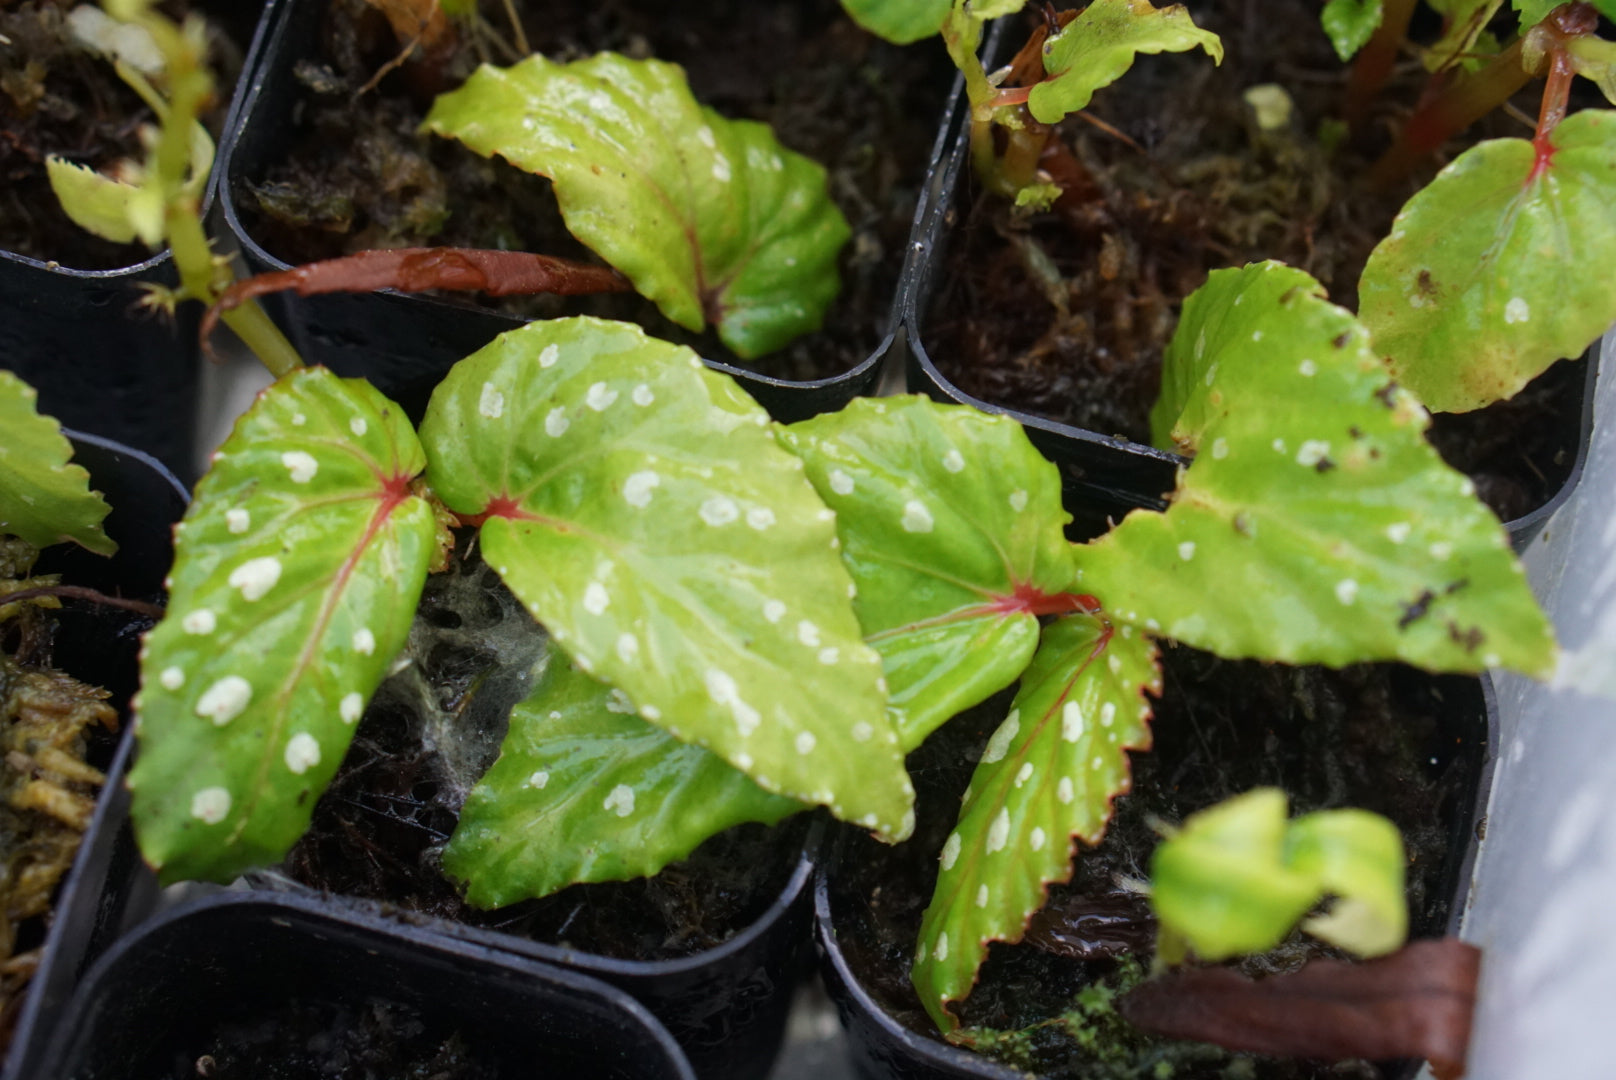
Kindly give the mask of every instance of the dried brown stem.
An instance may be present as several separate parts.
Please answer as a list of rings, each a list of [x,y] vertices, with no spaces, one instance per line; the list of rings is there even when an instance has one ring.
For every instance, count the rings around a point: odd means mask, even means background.
[[[165,610],[162,606],[142,601],[110,596],[86,587],[66,585],[34,587],[0,595],[0,606],[42,598],[76,599],[130,611],[156,619],[162,618]]]

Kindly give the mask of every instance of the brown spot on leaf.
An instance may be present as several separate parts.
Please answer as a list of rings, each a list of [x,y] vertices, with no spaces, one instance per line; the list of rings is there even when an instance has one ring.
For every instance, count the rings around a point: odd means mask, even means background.
[[[1315,463],[1314,468],[1318,473],[1323,474],[1337,468],[1336,464],[1327,456],[1323,456]]]
[[[1449,621],[1448,626],[1449,638],[1468,652],[1473,652],[1485,641],[1485,633],[1478,628],[1473,626],[1462,630],[1455,622]]]
[[[1431,604],[1435,599],[1435,594],[1428,589],[1421,592],[1415,601],[1405,607],[1403,613],[1398,622],[1398,629],[1403,630],[1428,613]]]
[[[1332,340],[1332,344],[1336,349],[1344,348],[1350,343],[1352,336],[1350,329],[1349,331],[1344,331]]]
[[[1429,270],[1423,269],[1418,274],[1416,280],[1416,286],[1422,297],[1433,297],[1440,291]]]
[[[1373,396],[1389,409],[1395,409],[1395,398],[1398,387],[1398,383],[1394,380],[1389,382],[1374,392]]]

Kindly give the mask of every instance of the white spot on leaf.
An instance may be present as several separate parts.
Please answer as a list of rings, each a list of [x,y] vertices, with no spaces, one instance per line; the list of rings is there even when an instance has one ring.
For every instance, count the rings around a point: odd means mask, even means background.
[[[980,884],[977,891],[976,898],[976,906],[979,908],[986,908],[989,898],[989,890],[987,884]]]
[[[838,663],[839,659],[839,649],[835,647],[825,647],[820,650],[818,654],[818,659],[821,664],[830,665]]]
[[[608,712],[618,715],[635,715],[636,710],[630,698],[621,689],[615,688],[609,694],[605,707]]]
[[[934,527],[934,522],[930,512],[925,505],[918,500],[910,500],[905,503],[904,510],[901,520],[901,526],[906,532],[915,533],[930,533]]]
[[[1057,786],[1057,799],[1063,804],[1069,804],[1073,801],[1075,794],[1073,783],[1070,777],[1062,777]]]
[[[1196,546],[1195,541],[1185,541],[1178,544],[1177,548],[1179,556],[1183,561],[1189,561],[1193,559],[1195,554]]]
[[[864,721],[859,721],[851,728],[851,735],[856,742],[865,742],[874,736],[874,729],[870,724]]]
[[[1316,375],[1317,371],[1317,364],[1311,359],[1304,359],[1298,364],[1298,369],[1301,375],[1308,377]]]
[[[549,781],[550,777],[548,772],[544,770],[538,770],[531,774],[524,783],[525,787],[533,789],[542,789],[546,787]]]
[[[1504,316],[1506,324],[1524,323],[1530,319],[1531,312],[1528,302],[1523,298],[1517,296],[1512,298],[1505,307]]]
[[[990,826],[986,839],[986,852],[991,854],[1001,850],[1006,846],[1008,840],[1010,828],[1010,819],[1006,808],[1002,807]]]
[[[302,775],[310,768],[319,764],[322,755],[318,741],[309,733],[298,733],[289,740],[283,755],[286,766],[293,774]]]
[[[639,652],[639,643],[634,634],[625,632],[619,636],[616,645],[616,650],[619,657],[624,663],[632,663],[637,659]]]
[[[565,407],[558,406],[551,409],[546,416],[544,424],[546,434],[554,438],[560,438],[570,428],[570,421],[567,417]]]
[[[227,724],[243,712],[251,700],[252,688],[247,680],[237,675],[224,676],[207,689],[198,701],[195,710],[198,715],[210,719],[217,727]]]
[[[1452,553],[1453,546],[1450,542],[1444,541],[1439,541],[1431,544],[1428,549],[1431,556],[1438,560],[1445,560],[1449,558]]]
[[[171,666],[163,670],[159,677],[159,681],[163,687],[171,691],[176,691],[184,685],[186,678],[184,671],[176,666]]]
[[[1020,788],[1031,778],[1034,772],[1034,766],[1029,762],[1025,762],[1018,771],[1013,783],[1015,787]]]
[[[1410,522],[1398,522],[1387,526],[1384,534],[1394,543],[1400,544],[1405,542],[1411,534],[1412,527]]]
[[[1228,451],[1228,444],[1226,438],[1220,437],[1214,440],[1211,449],[1211,453],[1214,460],[1221,460],[1227,457]]]
[[[349,427],[352,433],[357,437],[362,437],[368,432],[368,425],[366,420],[361,417],[350,418]]]
[[[794,742],[795,749],[799,755],[807,755],[813,751],[817,742],[816,738],[811,732],[803,731],[796,736]]]
[[[303,451],[289,451],[283,453],[280,458],[284,467],[288,469],[292,482],[302,484],[310,482],[318,472],[318,462],[309,454]]]
[[[965,461],[962,454],[956,449],[950,449],[942,459],[942,464],[948,472],[957,474],[963,471],[965,467]]]
[[[762,531],[773,526],[777,520],[771,509],[764,507],[754,507],[748,509],[745,516],[747,525],[756,531]]]
[[[740,510],[734,500],[726,496],[714,496],[704,501],[697,512],[705,523],[713,527],[720,527],[730,524],[739,518]]]
[[[597,412],[602,412],[616,401],[618,397],[617,391],[611,389],[603,382],[596,382],[590,386],[586,394],[585,403],[588,407]]]
[[[832,469],[828,475],[830,487],[835,493],[845,496],[849,495],[854,491],[855,485],[853,478],[845,472],[839,469]]]
[[[778,600],[770,599],[763,604],[763,616],[771,623],[777,623],[783,618],[787,611],[786,605]]]
[[[636,508],[644,508],[650,504],[653,490],[660,485],[660,477],[655,471],[646,470],[631,474],[624,482],[623,495],[626,502]]]
[[[991,764],[1003,759],[1019,731],[1019,710],[1013,710],[991,736],[981,758],[982,763]]]
[[[939,962],[946,961],[949,954],[949,941],[947,932],[940,933],[933,952],[935,959]]]
[[[1085,721],[1079,703],[1074,700],[1068,700],[1062,708],[1062,739],[1067,742],[1076,742],[1082,737],[1085,726]]]
[[[636,386],[632,392],[631,399],[637,406],[647,407],[655,401],[654,393],[647,384],[641,383]]]
[[[259,600],[278,582],[282,569],[280,561],[276,558],[267,556],[249,560],[233,570],[228,579],[229,585],[239,590],[244,600],[251,602]]]
[[[610,596],[604,586],[598,582],[590,582],[585,590],[583,598],[583,605],[586,611],[593,615],[599,616],[604,614],[610,604]]]
[[[1329,454],[1332,445],[1327,441],[1319,440],[1305,440],[1296,454],[1296,462],[1300,465],[1311,467],[1315,466]]]
[[[360,628],[352,635],[352,646],[355,652],[365,655],[373,655],[376,645],[374,634],[367,628]]]
[[[1116,707],[1114,702],[1107,701],[1102,704],[1100,711],[1100,723],[1102,727],[1110,728],[1115,721]]]
[[[603,802],[603,808],[614,813],[620,817],[628,817],[635,809],[635,791],[627,785],[620,784],[614,787]]]
[[[341,699],[339,706],[339,714],[344,723],[351,724],[357,722],[362,715],[364,703],[362,695],[357,692],[350,692]]]
[[[553,343],[548,345],[540,352],[538,360],[541,368],[548,369],[558,362],[559,358],[559,349],[557,345]]]
[[[1029,835],[1029,846],[1034,851],[1039,851],[1044,847],[1046,840],[1046,835],[1045,830],[1040,827],[1035,827]]]
[[[232,534],[239,535],[247,532],[251,526],[250,514],[247,510],[239,508],[232,508],[225,513],[227,530]]]
[[[816,624],[808,620],[800,620],[797,626],[797,637],[802,644],[809,647],[818,647],[821,641],[819,629]]]
[[[1009,495],[1008,500],[1009,504],[1014,511],[1018,513],[1024,511],[1028,503],[1028,493],[1023,490],[1017,490]]]
[[[202,788],[194,794],[191,804],[191,815],[206,824],[218,824],[227,817],[231,806],[231,796],[226,788],[218,786]]]
[[[951,870],[956,862],[962,846],[960,834],[956,831],[951,833],[945,842],[940,855],[940,867],[945,871]]]

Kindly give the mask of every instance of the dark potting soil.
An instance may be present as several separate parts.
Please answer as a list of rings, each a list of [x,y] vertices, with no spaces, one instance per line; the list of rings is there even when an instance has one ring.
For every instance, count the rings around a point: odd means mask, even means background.
[[[1161,356],[1177,322],[1181,301],[1215,269],[1276,257],[1319,278],[1335,302],[1355,310],[1357,281],[1370,252],[1409,197],[1465,146],[1483,137],[1530,136],[1531,123],[1497,112],[1393,191],[1374,193],[1358,183],[1418,96],[1425,70],[1417,63],[1402,65],[1359,140],[1345,140],[1332,156],[1318,136],[1339,118],[1346,74],[1318,24],[1318,4],[1299,0],[1203,0],[1189,4],[1198,24],[1220,34],[1227,54],[1219,67],[1202,53],[1140,58],[1124,78],[1097,93],[1088,112],[1131,142],[1079,117],[1068,118],[1059,133],[1082,167],[1071,185],[1082,201],[1047,214],[1019,215],[966,180],[924,334],[931,357],[945,376],[968,395],[1096,432],[1149,443],[1149,410],[1159,393]],[[1472,476],[1482,497],[1506,521],[1547,502],[1569,475],[1579,441],[1582,364],[1561,362],[1513,402],[1436,419],[1432,439],[1448,462]],[[1296,106],[1291,126],[1280,131],[1260,131],[1242,93],[1267,82],[1282,85]],[[1536,117],[1531,88],[1518,99],[1524,115]]]
[[[248,1018],[222,1023],[176,1056],[172,1068],[153,1080],[461,1080],[499,1080],[499,1066],[468,1047],[460,1032],[444,1030],[410,1006],[374,998],[358,1005],[300,998]]]
[[[157,121],[138,95],[117,76],[110,61],[78,44],[68,27],[67,15],[81,0],[22,0],[0,8],[0,248],[76,269],[114,269],[142,262],[154,254],[140,243],[118,244],[95,237],[74,224],[61,209],[47,178],[45,159],[53,154],[98,170],[112,170],[121,160],[145,161],[139,130]],[[243,44],[249,40],[258,5],[230,2],[221,19],[210,21],[208,60],[216,75],[219,100],[207,120],[215,137],[219,134],[227,98],[243,63]],[[161,9],[174,18],[193,8],[206,11],[207,4],[162,3]]]
[[[1290,795],[1292,815],[1325,808],[1359,807],[1385,814],[1401,828],[1409,856],[1407,890],[1414,936],[1436,936],[1445,930],[1462,831],[1468,824],[1480,748],[1465,744],[1483,736],[1451,721],[1454,703],[1468,695],[1462,680],[1433,678],[1396,665],[1363,665],[1339,671],[1226,661],[1183,647],[1163,651],[1165,692],[1152,726],[1157,750],[1132,755],[1133,791],[1117,801],[1115,818],[1099,847],[1079,850],[1071,883],[1052,887],[1048,906],[1033,920],[1024,943],[993,945],[979,983],[960,1011],[965,1026],[1013,1031],[1074,1011],[1080,1035],[1053,1023],[1001,1041],[1001,1056],[1012,1065],[1067,1080],[1262,1078],[1268,1080],[1387,1076],[1365,1063],[1327,1064],[1251,1059],[1200,1044],[1167,1042],[1143,1036],[1117,1017],[1109,1000],[1147,968],[1156,930],[1147,904],[1127,883],[1147,879],[1157,821],[1178,824],[1190,813],[1257,786],[1277,785]],[[935,881],[938,852],[955,823],[961,796],[984,746],[1009,706],[1009,692],[956,718],[909,758],[919,800],[916,838],[894,850],[849,832],[831,880],[838,940],[860,980],[890,1014],[915,1031],[939,1039],[909,982],[911,952]],[[1292,970],[1313,956],[1339,955],[1317,941],[1295,933],[1276,950],[1240,965],[1250,975]]]
[[[299,883],[319,890],[375,900],[401,912],[419,912],[621,959],[658,960],[686,956],[717,946],[761,917],[782,890],[796,866],[809,823],[802,815],[773,828],[745,824],[711,837],[687,858],[644,880],[572,886],[554,895],[492,911],[469,907],[440,870],[440,852],[451,835],[467,793],[497,756],[511,706],[527,695],[533,666],[545,654],[545,636],[491,568],[469,550],[472,533],[464,533],[449,572],[430,577],[404,656],[411,662],[384,683],[358,726],[352,747],[315,811],[311,829],[286,858],[283,870]]]
[[[953,69],[938,43],[898,50],[856,29],[834,0],[760,4],[739,0],[693,5],[624,0],[576,0],[542,4],[517,2],[529,47],[563,62],[607,50],[677,62],[686,67],[696,98],[727,116],[768,122],[785,144],[828,168],[830,193],[855,231],[840,259],[842,290],[822,329],[765,358],[739,362],[711,333],[693,334],[664,319],[649,302],[633,296],[574,298],[530,297],[487,302],[528,318],[580,312],[637,321],[659,336],[691,346],[703,355],[785,378],[808,379],[834,375],[864,360],[884,337],[920,186]],[[361,0],[332,2],[316,48],[296,63],[303,91],[295,107],[296,135],[274,169],[239,181],[235,196],[247,228],[266,250],[294,264],[369,248],[432,245],[510,248],[600,262],[566,231],[547,180],[479,156],[452,140],[415,134],[437,90],[455,87],[483,60],[503,65],[518,59],[503,2],[482,0],[479,32],[463,34],[440,79],[411,63],[355,96],[400,50],[387,21]]]

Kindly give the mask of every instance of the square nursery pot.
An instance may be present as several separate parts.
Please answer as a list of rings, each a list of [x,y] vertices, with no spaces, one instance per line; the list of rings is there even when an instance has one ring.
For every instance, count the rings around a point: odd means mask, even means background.
[[[936,106],[947,101],[953,70],[940,48],[898,50],[856,30],[833,0],[808,0],[792,5],[735,4],[717,11],[637,2],[602,12],[578,0],[527,26],[533,49],[569,58],[606,46],[677,61],[689,72],[698,98],[731,117],[768,110],[803,133],[787,142],[831,167],[831,190],[855,229],[841,257],[843,292],[830,311],[828,328],[754,362],[739,361],[710,332],[696,336],[676,327],[639,296],[530,298],[521,308],[528,316],[591,314],[640,322],[653,334],[689,344],[714,367],[732,375],[778,419],[792,421],[833,409],[875,388],[898,326],[897,288],[927,171]],[[480,170],[480,194],[447,190],[448,226],[377,236],[378,225],[347,247],[449,245],[518,248],[588,260],[590,253],[564,232],[548,182],[435,136],[410,136],[431,96],[406,94],[410,72],[395,72],[357,98],[340,49],[324,45],[335,9],[357,9],[320,0],[285,0],[276,18],[236,121],[221,144],[222,213],[252,272],[266,272],[342,253],[349,220],[328,207],[308,212],[340,220],[287,226],[261,207],[331,176],[340,182],[350,167],[335,152],[365,137],[330,130],[334,101],[344,124],[350,108],[382,116],[396,131],[383,139],[403,160],[390,165],[388,194],[405,203],[441,178],[392,177],[428,160],[431,169]],[[458,297],[441,298],[386,290],[372,293],[266,297],[266,305],[307,361],[349,376],[360,375],[415,412],[446,368],[526,318]],[[819,129],[848,105],[828,96],[816,112],[804,96],[822,82],[873,106],[854,143],[835,147]],[[523,205],[522,220],[491,236],[456,223],[499,201]],[[345,40],[348,54],[373,46],[357,70],[369,75],[398,50],[361,35]],[[761,46],[740,36],[757,26],[784,28],[783,42]],[[890,163],[874,195],[858,188],[873,171],[865,159]],[[830,79],[823,72],[851,62],[852,78]],[[505,31],[505,10],[491,6],[489,18]],[[348,195],[337,192],[330,205],[351,211]],[[350,213],[355,233],[367,219],[362,209]],[[508,234],[547,221],[526,239]]]
[[[107,775],[90,825],[58,893],[37,970],[17,1003],[10,1045],[0,1069],[2,1080],[18,1080],[47,1075],[39,1066],[49,1034],[81,974],[118,933],[126,910],[144,903],[136,894],[140,863],[126,819],[128,795],[121,782],[134,745],[128,703],[137,681],[139,637],[152,623],[144,616],[68,600],[54,618],[58,626],[53,660],[58,668],[110,691],[121,716],[119,733],[91,731],[86,758]],[[183,512],[189,494],[170,472],[150,456],[95,437],[69,433],[74,444],[74,461],[90,469],[93,487],[103,493],[113,509],[105,522],[106,533],[121,545],[111,560],[62,544],[41,553],[38,570],[61,573],[65,582],[93,588],[107,594],[152,601],[162,598],[164,576],[172,559],[171,528]],[[24,926],[19,944],[38,932]]]
[[[168,250],[149,257],[134,256],[127,265],[90,268],[69,265],[70,259],[46,260],[0,249],[0,366],[14,371],[38,390],[40,409],[70,427],[110,438],[153,454],[185,478],[195,476],[192,460],[198,380],[197,311],[187,304],[174,319],[134,310],[145,294],[143,284],[177,287],[178,277]],[[206,0],[191,5],[222,26],[247,56],[242,72],[244,77],[257,50],[259,4]],[[119,249],[107,244],[100,261],[117,257]],[[210,179],[203,206],[212,205],[214,181]]]
[[[690,1067],[664,1029],[627,995],[593,978],[296,899],[228,892],[170,910],[115,945],[80,986],[40,1075],[75,1080],[140,1077],[321,1076],[365,1068],[364,1075],[405,1075],[488,1080],[559,1076],[609,1080],[690,1080]]]
[[[1000,278],[1014,282],[1015,296],[1009,302],[1047,312],[1051,305],[1035,282],[1023,281],[1008,238],[970,235],[966,228],[984,198],[970,173],[968,124],[941,135],[952,140],[931,179],[935,194],[919,223],[902,293],[909,388],[936,398],[1009,415],[1024,425],[1036,446],[1060,466],[1067,492],[1133,507],[1162,509],[1186,458],[1108,431],[1089,430],[1055,418],[1064,401],[1083,398],[1081,387],[1050,384],[1038,392],[1047,405],[1042,413],[994,400],[1001,387],[1023,378],[1018,366],[1029,349],[1003,348],[1004,368],[992,374],[968,370],[962,342],[970,335],[985,341],[1000,331],[969,328],[946,335],[938,326],[988,305],[980,279],[964,286],[950,255],[968,249]],[[1431,438],[1447,456],[1475,475],[1481,496],[1498,507],[1517,551],[1522,550],[1577,484],[1590,433],[1592,388],[1600,357],[1597,342],[1579,359],[1556,364],[1513,401],[1477,413],[1437,417]],[[1142,79],[1162,101],[1187,91],[1178,83],[1157,75],[1158,65],[1211,63],[1198,54],[1193,58],[1141,57],[1132,72],[1096,96],[1097,103]],[[1025,39],[1025,25],[1015,16],[997,21],[984,47],[988,71],[1006,60]],[[1520,417],[1520,430],[1504,440],[1496,435],[1509,416]],[[1097,255],[1097,243],[1076,256],[1087,264]]]
[[[1290,795],[1292,814],[1344,805],[1373,810],[1392,818],[1409,842],[1410,937],[1456,934],[1468,894],[1493,770],[1496,704],[1486,678],[1429,675],[1398,664],[1361,665],[1341,671],[1221,660],[1185,647],[1163,647],[1165,696],[1155,704],[1154,749],[1131,754],[1133,782],[1099,847],[1078,849],[1072,887],[1052,886],[1050,903],[1018,946],[995,945],[966,1009],[965,1022],[1015,1027],[1059,1013],[1080,989],[1106,974],[1116,957],[1151,950],[1156,929],[1144,901],[1123,882],[1146,877],[1158,819],[1172,824],[1216,801],[1258,786],[1279,786]],[[937,871],[938,854],[953,828],[963,792],[990,736],[1009,711],[1009,689],[952,719],[908,759],[917,790],[917,827],[913,839],[893,849],[846,828],[830,842],[815,884],[816,928],[823,976],[846,1030],[853,1070],[861,1080],[1025,1077],[1030,1074],[942,1041],[909,982],[909,961]],[[1229,1054],[1230,1071],[1214,1060],[1193,1075],[1296,1078],[1340,1075],[1328,1066],[1276,1072],[1273,1060]],[[1412,1080],[1417,1062],[1383,1063],[1379,1076]],[[1080,515],[1088,523],[1123,513],[1115,502]],[[1058,1069],[1058,1057],[1041,1059],[1040,1068]],[[1069,1041],[1056,1055],[1079,1053]],[[1021,1012],[1014,1025],[994,1020]]]

